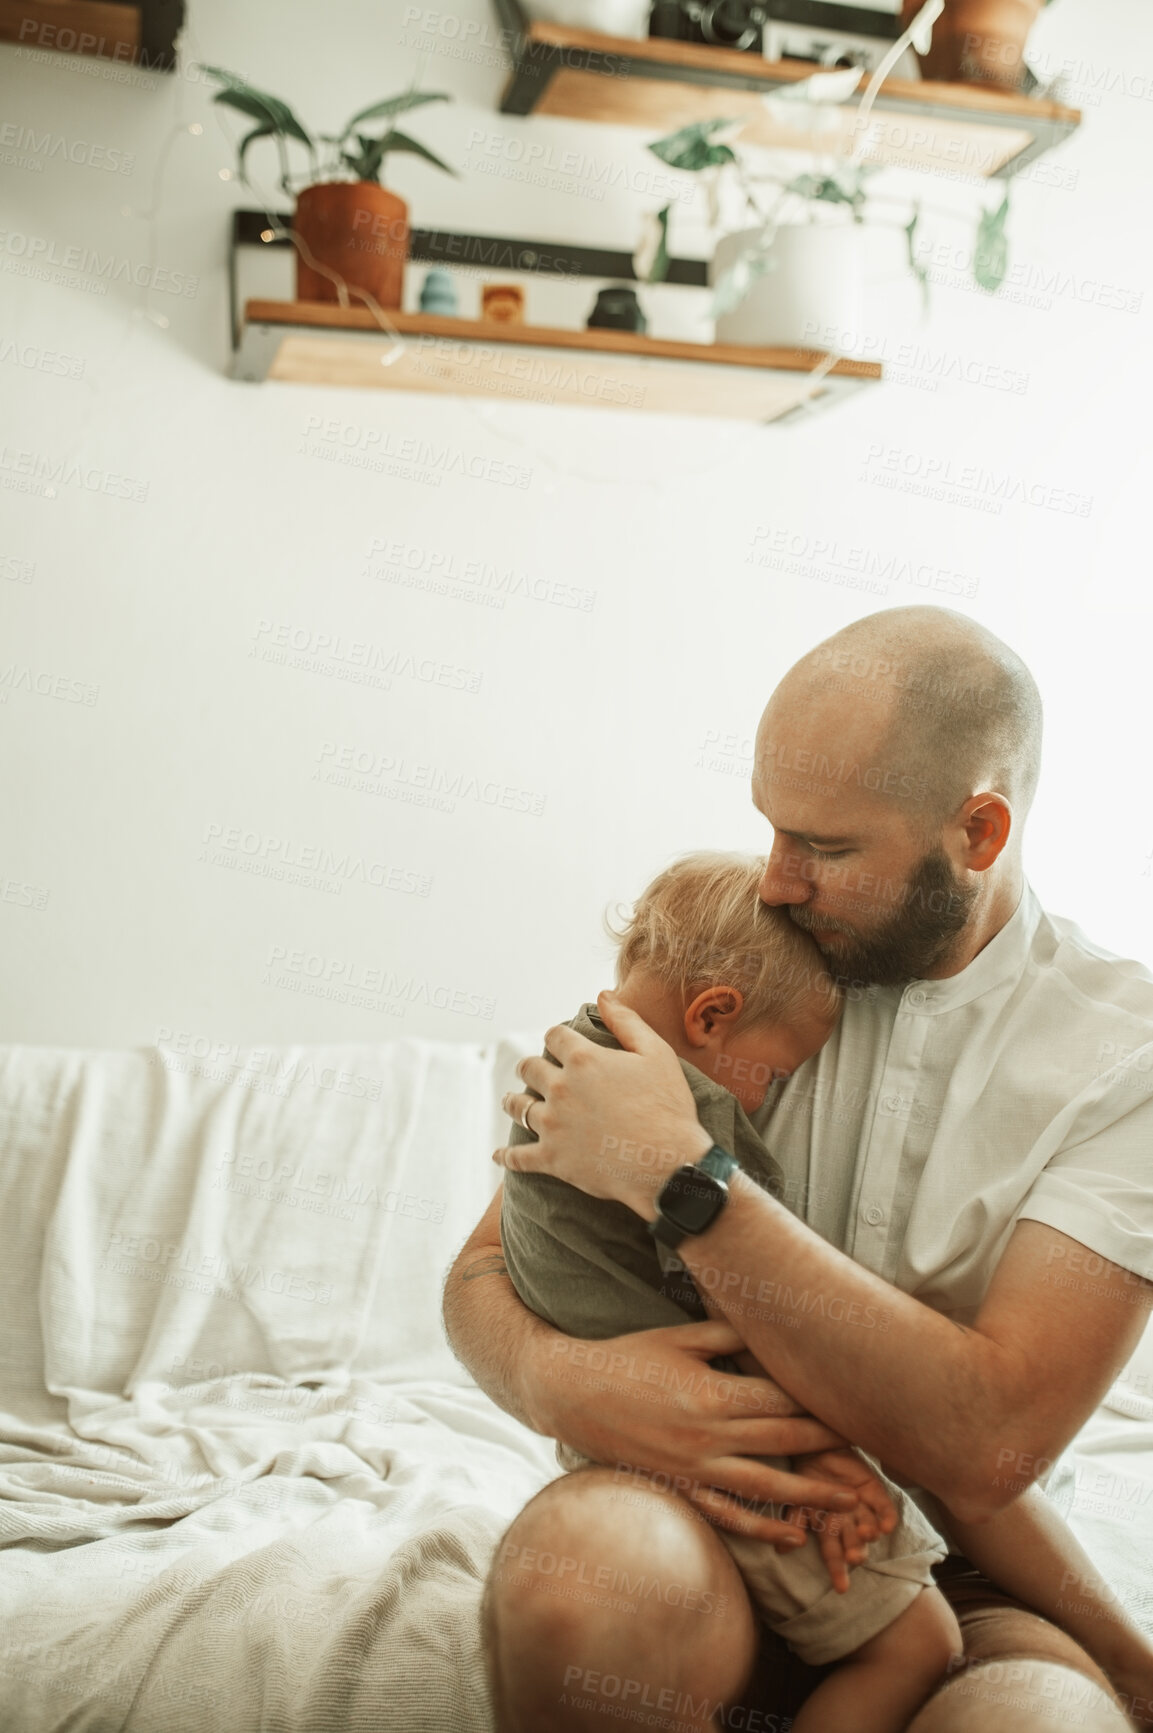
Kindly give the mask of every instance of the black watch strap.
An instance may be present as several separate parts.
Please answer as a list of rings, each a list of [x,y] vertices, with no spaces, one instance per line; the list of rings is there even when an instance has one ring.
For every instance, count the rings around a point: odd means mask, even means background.
[[[734,1156],[715,1143],[698,1163],[682,1165],[667,1179],[657,1199],[657,1217],[648,1224],[650,1235],[674,1249],[686,1238],[704,1232],[718,1217],[728,1201],[730,1176],[738,1165]]]

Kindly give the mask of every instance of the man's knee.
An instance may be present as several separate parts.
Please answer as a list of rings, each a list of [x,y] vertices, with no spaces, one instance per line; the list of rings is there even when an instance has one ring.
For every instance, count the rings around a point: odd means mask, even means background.
[[[626,1481],[609,1468],[590,1467],[552,1481],[518,1515],[497,1547],[488,1583],[489,1616],[499,1617],[500,1609],[511,1603],[539,1602],[540,1615],[566,1622],[559,1609],[634,1611],[640,1606],[673,1614],[724,1615],[734,1594],[743,1594],[738,1571],[715,1530],[678,1496],[654,1490],[630,1475]]]
[[[1006,1656],[1000,1659],[981,1661],[955,1674],[921,1711],[910,1726],[909,1733],[1130,1733],[1131,1723],[1094,1679],[1068,1666],[1030,1656]]]
[[[497,1547],[485,1592],[482,1625],[493,1695],[499,1702],[527,1667],[542,1678],[575,1667],[583,1672],[627,1658],[632,1671],[653,1690],[676,1689],[681,1671],[694,1676],[703,1667],[718,1690],[735,1690],[753,1663],[756,1625],[736,1566],[714,1530],[677,1496],[653,1490],[599,1466],[563,1476],[542,1490],[517,1517]]]

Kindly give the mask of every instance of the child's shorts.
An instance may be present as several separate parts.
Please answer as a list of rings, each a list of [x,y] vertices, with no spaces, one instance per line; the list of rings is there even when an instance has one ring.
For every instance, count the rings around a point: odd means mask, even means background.
[[[808,1532],[805,1545],[782,1555],[767,1541],[715,1530],[734,1558],[754,1604],[765,1623],[805,1662],[816,1666],[843,1659],[896,1620],[925,1587],[934,1587],[933,1563],[946,1557],[949,1549],[908,1495],[883,1475],[873,1458],[861,1452],[884,1486],[898,1513],[898,1527],[869,1544],[865,1563],[850,1569],[848,1592],[840,1595],[833,1587],[813,1534]],[[588,1458],[558,1441],[556,1458],[566,1471],[596,1465]],[[763,1457],[756,1460],[787,1471],[791,1465],[786,1458]]]

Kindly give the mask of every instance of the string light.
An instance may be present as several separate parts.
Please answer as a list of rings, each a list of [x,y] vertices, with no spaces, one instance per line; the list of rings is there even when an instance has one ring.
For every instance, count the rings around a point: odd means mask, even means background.
[[[200,121],[188,122],[185,106],[190,96],[189,81],[177,66],[171,79],[159,86],[172,94],[173,124],[161,138],[154,165],[146,204],[139,208],[127,204],[118,207],[120,216],[144,222],[145,282],[139,283],[137,304],[126,309],[119,336],[107,358],[107,377],[101,382],[87,375],[83,383],[89,399],[85,408],[72,419],[64,459],[69,462],[82,447],[97,410],[103,406],[107,414],[107,392],[125,388],[126,373],[121,364],[122,357],[146,322],[167,332],[171,319],[148,304],[155,291],[158,219],[165,208],[164,195],[168,161],[176,140],[204,134]],[[59,494],[55,487],[45,489],[40,497],[54,500]],[[232,170],[224,170],[221,179],[232,179]]]
[[[304,239],[291,224],[284,225],[272,208],[276,200],[270,198],[245,174],[238,175],[230,168],[222,167],[216,172],[221,182],[239,181],[255,195],[268,225],[260,231],[260,240],[265,243],[287,238],[306,263],[333,283],[340,307],[349,308],[353,298],[367,306],[382,334],[390,339],[388,350],[378,358],[384,368],[395,366],[409,346],[371,292],[349,283],[338,272],[315,258]],[[178,136],[202,137],[205,129],[199,121],[188,122],[183,116],[162,141],[155,167],[150,208],[138,210],[128,206],[119,207],[123,216],[141,219],[147,224],[147,248],[150,266],[155,264],[156,224],[162,208],[168,156]],[[124,327],[124,340],[145,319],[163,331],[169,329],[171,319],[145,304],[155,290],[142,284],[140,294],[145,305],[135,308]],[[624,479],[618,474],[600,476],[575,472],[554,462],[537,441],[531,447],[537,459],[557,475],[571,476],[594,484],[619,483]],[[460,406],[463,412],[509,443],[529,449],[529,442],[509,429],[494,426],[481,405],[465,401]],[[182,77],[178,66],[174,89],[177,106],[182,108],[189,94],[187,78]],[[839,357],[833,354],[825,356],[810,376],[815,387]],[[223,124],[220,108],[213,108],[219,129],[235,149],[236,141]],[[184,47],[194,55],[198,51],[186,30]],[[74,448],[83,433],[83,422],[75,427]],[[699,465],[685,472],[685,476],[701,474]],[[545,492],[553,492],[553,483],[545,482]],[[807,410],[813,407],[811,397],[803,404]],[[55,497],[54,489],[41,497]]]

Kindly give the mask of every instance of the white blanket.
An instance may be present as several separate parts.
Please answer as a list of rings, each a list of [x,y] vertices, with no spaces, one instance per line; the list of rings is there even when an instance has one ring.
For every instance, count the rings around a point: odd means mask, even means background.
[[[487,1047],[431,1043],[207,1053],[177,1036],[166,1050],[98,1054],[25,1048],[0,1050],[0,1721],[4,1733],[490,1733],[477,1621],[482,1582],[502,1527],[556,1471],[551,1446],[496,1410],[452,1358],[439,1323],[442,1275],[496,1186],[489,1154],[500,1136],[499,1096],[534,1037]],[[1140,1409],[1153,1385],[1153,1346],[1148,1345],[1079,1440],[1063,1494],[1083,1542],[1153,1632],[1147,1565],[1153,1536],[1153,1417]]]
[[[171,1052],[88,1054],[12,1048],[0,1057],[0,1612],[0,1728],[27,1733],[80,1729],[165,1733],[253,1733],[254,1729],[484,1733],[489,1727],[477,1624],[480,1590],[497,1537],[528,1497],[557,1472],[550,1446],[492,1407],[452,1359],[439,1323],[440,1286],[448,1263],[492,1193],[497,1100],[525,1043],[493,1048],[405,1042],[371,1048],[244,1053],[201,1064]]]

